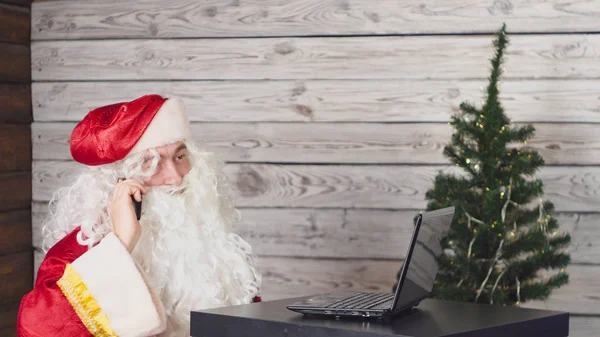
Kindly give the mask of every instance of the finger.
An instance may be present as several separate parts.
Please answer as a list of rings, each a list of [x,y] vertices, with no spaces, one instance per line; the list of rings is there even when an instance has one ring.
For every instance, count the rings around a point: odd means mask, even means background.
[[[146,189],[143,185],[138,182],[132,180],[128,180],[123,183],[131,188],[134,188],[139,189],[142,193],[143,194],[147,194],[147,190]]]
[[[142,185],[145,185],[145,182],[143,180],[136,178],[132,178],[130,179],[129,180],[129,181],[136,182]]]
[[[129,185],[125,183],[126,180],[122,178],[119,178],[117,183],[113,192],[113,195],[117,195],[121,193],[122,193],[124,186],[126,190],[127,189],[129,188]]]
[[[129,181],[133,183],[144,192],[146,192],[146,188],[145,184],[142,180],[136,179],[130,179]]]
[[[140,190],[136,190],[134,193],[134,197],[136,201],[140,202],[142,201],[141,194]]]
[[[130,186],[127,186],[126,194],[129,196],[137,197],[136,196],[136,195],[140,195],[141,198],[141,192],[139,188],[137,186],[133,185],[128,185]],[[138,201],[140,201],[139,199]]]
[[[126,184],[126,183],[121,185],[121,188],[117,189],[114,194],[113,196],[113,200],[118,199],[122,200],[131,198],[131,195],[135,197],[136,191],[139,195],[140,191],[139,188],[136,186],[132,184]]]

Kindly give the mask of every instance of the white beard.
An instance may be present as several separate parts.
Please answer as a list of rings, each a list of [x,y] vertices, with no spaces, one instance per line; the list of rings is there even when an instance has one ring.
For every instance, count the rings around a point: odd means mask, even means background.
[[[189,323],[190,311],[248,303],[259,293],[261,278],[254,267],[254,257],[248,243],[232,232],[232,227],[239,217],[229,197],[229,184],[220,164],[212,154],[202,151],[192,142],[187,142],[193,169],[184,177],[185,192],[179,195],[171,195],[167,187],[152,187],[143,199],[141,224],[143,233],[132,254],[135,260],[144,270],[151,286],[162,301],[168,317],[167,330],[162,336],[174,337],[189,336]],[[139,156],[103,167],[87,169],[79,175],[73,185],[59,189],[54,195],[50,205],[50,213],[43,226],[44,234],[43,247],[45,251],[78,226],[82,227],[79,244],[91,247],[112,231],[112,223],[107,211],[117,179],[123,177],[151,176],[152,172],[141,172],[144,156]]]
[[[250,246],[237,235],[227,231],[218,219],[218,212],[209,212],[200,204],[195,204],[188,190],[180,195],[171,195],[166,188],[151,188],[148,195],[144,196],[142,217],[140,221],[142,228],[142,235],[132,254],[135,259],[145,271],[150,285],[160,298],[165,308],[167,316],[167,331],[160,336],[173,337],[189,336],[189,311],[249,303],[258,293],[260,278],[254,268]]]

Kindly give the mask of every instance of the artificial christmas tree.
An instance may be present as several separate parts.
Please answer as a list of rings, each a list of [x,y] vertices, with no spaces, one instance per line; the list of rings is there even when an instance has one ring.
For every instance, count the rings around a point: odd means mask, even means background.
[[[565,249],[570,242],[570,235],[558,233],[558,222],[552,215],[554,205],[544,197],[542,181],[535,179],[534,173],[545,163],[536,151],[527,147],[527,140],[534,136],[534,127],[530,125],[514,126],[506,115],[499,100],[499,80],[502,73],[503,55],[508,42],[504,24],[494,40],[495,53],[485,101],[480,109],[468,103],[460,104],[460,113],[452,117],[449,123],[454,129],[451,145],[445,146],[444,153],[458,168],[453,172],[441,172],[436,176],[434,187],[426,193],[428,211],[454,205],[457,209],[450,232],[443,240],[444,253],[439,260],[439,269],[433,293],[434,298],[509,305],[548,297],[552,290],[568,283],[568,275],[563,271],[571,259]]]

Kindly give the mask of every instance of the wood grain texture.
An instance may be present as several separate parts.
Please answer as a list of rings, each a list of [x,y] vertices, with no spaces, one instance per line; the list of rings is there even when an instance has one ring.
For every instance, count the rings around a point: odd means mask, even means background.
[[[33,288],[33,251],[29,251],[15,254],[0,256],[0,305],[12,303],[20,301],[23,296]]]
[[[23,6],[30,7],[32,2],[34,2],[31,0],[2,0],[2,2],[7,3],[15,4]]]
[[[31,200],[31,173],[15,172],[6,174],[7,171],[31,171],[31,131],[29,125],[16,125],[0,124],[0,185],[2,189],[0,198],[0,336],[16,337],[16,324],[20,298],[33,287],[33,257],[31,239],[31,213],[30,209],[6,212],[8,210],[27,208]],[[0,3],[0,83],[0,112],[0,123],[30,123],[32,118],[31,111],[31,90],[29,85],[9,84],[5,82],[31,82],[30,46],[30,12],[28,8]],[[16,1],[18,5],[25,1]]]
[[[32,241],[32,212],[29,208],[25,210],[22,210],[0,213],[0,255],[10,254],[25,251],[29,251],[33,248]]]
[[[458,172],[455,167],[409,166],[322,166],[300,165],[289,166],[277,165],[237,164],[227,166],[225,171],[237,189],[237,196],[240,206],[255,207],[332,207],[355,208],[421,208],[425,206],[424,195],[427,189],[431,188],[434,177],[440,170],[448,172]],[[599,187],[597,175],[600,169],[594,167],[573,169],[568,167],[546,167],[536,176],[544,182],[546,195],[554,202],[558,211],[597,211],[599,202],[595,192]]]
[[[412,220],[419,210],[329,209],[286,208],[240,208],[242,219],[236,226],[237,232],[253,246],[255,253],[261,256],[284,257],[350,259],[404,259],[413,228]],[[587,263],[594,264],[600,262],[600,235],[596,229],[597,225],[600,221],[600,214],[555,213],[560,226],[560,231],[570,233],[572,242],[568,250],[573,263]],[[42,230],[43,221],[49,212],[47,203],[34,202],[32,207],[33,245],[37,248],[41,248],[43,239]]]
[[[2,186],[2,193],[0,193],[0,212],[13,210],[26,209],[31,207],[32,193],[32,175],[30,171],[24,172],[13,172],[0,174],[0,186]]]
[[[325,0],[296,1],[292,0],[278,1],[257,0],[224,2],[215,0],[203,1],[177,0],[166,3],[159,0],[150,0],[131,2],[112,2],[95,0],[84,2],[77,6],[71,6],[69,1],[37,2],[33,4],[33,39],[117,38],[126,37],[140,37],[147,38],[244,36],[327,35],[451,33],[493,32],[505,21],[511,31],[528,32],[569,31],[598,31],[597,23],[600,17],[596,10],[600,4],[596,1],[569,1],[533,2],[521,0],[513,1],[441,1],[427,0],[416,3],[390,0],[377,1],[376,7],[369,0],[349,0],[345,1]]]
[[[0,124],[0,173],[11,171],[26,171],[31,170],[32,153],[31,128],[29,125]]]
[[[31,82],[31,66],[30,49],[29,45],[23,45],[0,42],[0,82]]]
[[[0,111],[0,123],[30,124],[32,121],[31,94],[31,84],[12,84],[0,83],[0,105],[2,108]]]
[[[390,292],[395,281],[395,276],[403,261],[346,260],[321,260],[282,258],[270,258],[264,257],[258,259],[258,267],[263,276],[262,296],[265,301],[314,294],[331,291],[352,291],[357,290],[379,292]]]
[[[599,330],[600,332],[600,317],[595,316],[587,317],[575,317],[571,316],[569,322],[569,337],[597,337]]]
[[[292,121],[337,122],[447,122],[463,100],[480,104],[486,80],[371,80],[355,81],[329,80],[313,81],[293,80],[289,81],[182,81],[33,83],[33,113],[36,121],[65,121],[78,122],[92,109],[117,102],[129,101],[152,91],[167,96],[181,96],[185,101],[191,121],[214,122],[275,122]],[[600,122],[600,98],[597,94],[597,80],[556,81],[552,80],[504,80],[501,85],[501,99],[508,115],[516,122]]]
[[[571,236],[571,244],[567,250],[571,256],[571,261],[575,263],[598,264],[600,261],[600,231],[598,231],[598,225],[600,222],[600,214],[596,213],[579,214],[575,213],[559,213],[555,215],[559,223],[561,232],[569,232]]]
[[[30,29],[31,25],[30,18],[30,9],[17,6],[0,3],[0,42],[6,42],[24,44],[29,45],[30,41]]]
[[[8,305],[0,306],[0,335],[4,337],[17,337],[16,330],[16,326],[18,313],[20,302],[16,302]]]
[[[308,295],[330,291],[363,291],[390,292],[395,281],[396,272],[402,265],[401,261],[331,260],[317,260],[270,258],[261,258],[258,265],[264,276],[263,299],[270,300]],[[571,265],[567,270],[570,276],[570,283],[566,286],[555,290],[549,300],[526,303],[524,307],[566,311],[577,313],[600,314],[600,287],[595,280],[600,274],[600,266],[589,266]]]
[[[598,207],[599,169],[580,165],[599,165],[597,132],[600,122],[598,87],[600,36],[584,34],[599,32],[599,0],[515,1],[482,0],[445,2],[426,0],[415,4],[395,1],[340,0],[277,1],[260,0],[238,1],[142,0],[134,2],[91,0],[75,4],[71,1],[36,2],[32,12],[33,59],[26,64],[34,79],[51,83],[33,83],[33,111],[36,121],[53,123],[33,125],[34,177],[34,196],[47,201],[52,191],[71,180],[77,165],[70,161],[67,143],[70,128],[94,107],[134,98],[151,92],[184,97],[194,122],[194,130],[195,138],[230,162],[292,163],[302,165],[228,164],[225,169],[236,187],[235,200],[243,215],[238,231],[255,247],[265,279],[264,300],[335,290],[389,291],[410,236],[410,222],[401,222],[425,206],[424,195],[438,169],[453,171],[446,163],[440,152],[451,131],[444,124],[462,101],[480,102],[488,74],[492,36],[439,36],[450,34],[493,32],[505,21],[510,32],[534,32],[542,35],[511,35],[501,92],[503,105],[514,122],[536,121],[537,137],[529,144],[541,152],[549,165],[577,165],[564,167],[545,167],[539,175],[549,197],[563,213],[556,214],[562,229],[572,234],[570,284],[554,292],[550,300],[525,305],[600,316]],[[571,317],[571,336],[597,336],[600,317]],[[33,243],[39,248],[41,218],[48,212],[42,203],[33,203]],[[433,34],[438,36],[360,37],[355,35],[385,35],[389,34]],[[15,190],[21,185],[5,185],[0,177],[0,186]],[[544,35],[551,31],[583,34]],[[315,35],[334,35],[342,37],[300,38]],[[238,37],[231,39],[194,39],[204,37]],[[10,113],[5,109],[0,112],[0,121]],[[36,252],[36,271],[42,254]],[[332,125],[300,122],[337,122]]]
[[[577,314],[581,314],[600,315],[600,285],[597,281],[600,273],[600,266],[596,265],[570,265],[565,269],[569,276],[569,283],[561,288],[554,290],[550,298],[545,301],[535,301],[524,304],[524,307],[553,310],[566,311]],[[549,276],[554,273],[548,273]]]
[[[444,146],[450,143],[452,127],[446,124],[428,124],[328,123],[192,123],[192,132],[195,140],[203,147],[212,152],[218,153],[224,161],[246,162],[282,163],[409,164],[448,164],[448,160],[443,154]],[[600,164],[600,124],[537,124],[536,129],[536,137],[528,142],[526,146],[539,152],[543,157],[547,165],[596,165]],[[76,123],[34,123],[32,127],[33,145],[33,158],[37,160],[72,160],[68,139]]]
[[[411,36],[405,37],[295,38],[235,39],[119,40],[84,41],[41,41],[31,43],[33,80],[136,80],[278,79],[484,79],[488,76],[489,58],[493,50],[490,36]],[[546,78],[575,79],[600,77],[600,67],[594,67],[600,58],[600,35],[520,35],[511,37],[511,44],[505,54],[507,71],[503,78]]]
[[[235,191],[233,196],[238,207],[290,207],[408,209],[420,209],[426,206],[424,194],[432,186],[435,175],[440,171],[459,173],[455,167],[441,166],[381,166],[294,165],[243,164],[230,164],[225,166],[225,173],[229,178]],[[544,182],[546,196],[555,204],[557,211],[583,212],[596,212],[600,203],[599,193],[600,185],[600,167],[544,167],[536,177]],[[33,201],[48,201],[58,188],[71,183],[83,165],[70,161],[33,161]]]

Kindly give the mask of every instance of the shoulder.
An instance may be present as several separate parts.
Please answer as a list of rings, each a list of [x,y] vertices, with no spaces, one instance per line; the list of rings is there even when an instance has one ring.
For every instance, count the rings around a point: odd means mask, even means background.
[[[83,254],[88,250],[88,247],[80,244],[78,240],[78,236],[80,235],[81,229],[80,227],[76,227],[75,229],[70,232],[49,249],[46,255],[46,257],[58,256],[69,257],[74,260]]]

